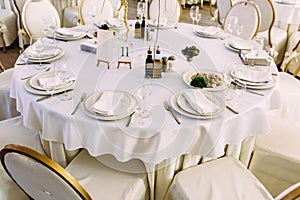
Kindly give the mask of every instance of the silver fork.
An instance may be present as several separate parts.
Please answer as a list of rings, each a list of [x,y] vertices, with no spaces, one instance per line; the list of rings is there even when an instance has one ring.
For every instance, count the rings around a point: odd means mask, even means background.
[[[180,126],[181,123],[178,119],[176,115],[174,113],[169,105],[165,100],[163,103],[165,110],[169,111],[172,115],[173,117]]]
[[[80,100],[71,114],[72,115],[76,114],[75,113],[78,109],[79,105],[83,102],[86,97],[86,92],[83,92],[81,97]]]

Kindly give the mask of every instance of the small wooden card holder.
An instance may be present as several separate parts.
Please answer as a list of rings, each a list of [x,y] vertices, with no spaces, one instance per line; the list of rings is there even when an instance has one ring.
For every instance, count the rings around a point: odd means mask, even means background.
[[[110,69],[110,65],[108,61],[98,59],[97,62],[98,60],[97,65],[98,66],[99,66],[101,62],[106,63],[108,68],[109,69]]]
[[[131,70],[132,68],[131,62],[132,63],[131,61],[118,61],[117,69],[118,68],[120,67],[120,64],[128,64]]]

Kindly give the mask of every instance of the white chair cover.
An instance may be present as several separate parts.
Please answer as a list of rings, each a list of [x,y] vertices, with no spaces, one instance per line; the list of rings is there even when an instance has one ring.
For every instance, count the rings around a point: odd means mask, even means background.
[[[3,47],[10,46],[14,41],[17,37],[17,18],[15,14],[9,5],[11,4],[5,4],[0,10],[0,34],[2,34],[2,36],[0,38],[0,47]],[[2,38],[3,36],[3,40]],[[3,41],[4,39],[4,43]]]
[[[22,16],[22,22],[24,26],[25,30],[29,36],[34,35],[42,35],[42,29],[44,21],[45,20],[50,18],[51,17],[55,17],[56,21],[57,27],[60,27],[60,19],[57,11],[54,6],[53,6],[49,0],[29,0],[24,4],[21,16]]]
[[[96,12],[97,14],[94,21],[96,23],[102,22],[110,18],[113,18],[113,12],[114,14],[113,8],[110,1],[100,0],[81,0],[79,6],[79,15],[80,23],[83,24],[90,24],[92,23],[90,19],[89,18],[89,13],[93,6],[97,7],[96,8]]]
[[[219,24],[223,25],[226,16],[228,12],[231,8],[233,4],[232,0],[216,0],[218,13],[218,20]]]
[[[168,22],[174,23],[179,21],[180,16],[181,12],[181,7],[178,1],[176,0],[160,0],[162,1],[156,0],[152,0],[149,7],[149,15],[150,19],[158,19],[159,9],[160,6],[160,17],[166,17]],[[159,3],[160,1],[160,5],[159,7]]]
[[[16,109],[16,103],[15,99],[10,98],[10,86],[13,73],[13,68],[11,69],[5,70],[4,72],[0,73],[0,114],[0,120],[2,120],[18,116],[20,114]]]
[[[39,133],[23,126],[22,116],[5,120],[0,122],[0,147],[1,149],[7,144],[13,143],[26,146],[36,150],[41,153],[43,153],[43,148],[40,141]],[[0,194],[1,200],[28,200],[28,197],[24,193],[11,179],[0,165]]]
[[[293,50],[299,42],[300,40],[300,31],[295,31],[297,32],[292,33],[288,40],[287,45],[286,51],[283,62],[282,61],[281,69],[284,71],[288,71],[292,73],[293,73],[294,76],[296,76],[300,77],[300,71],[298,72],[295,70],[299,69],[300,63],[300,44],[293,52]]]
[[[116,199],[125,200],[145,200],[149,198],[147,176],[144,170],[142,173],[140,168],[136,173],[132,172],[127,174],[125,167],[121,171],[117,170],[120,169],[120,165],[127,165],[127,170],[131,170],[128,165],[128,163],[120,163],[114,159],[116,158],[110,157],[111,161],[105,163],[106,165],[103,164],[95,158],[90,156],[87,151],[83,150],[71,162],[67,167],[66,170],[70,172],[79,183],[86,189],[93,199],[111,199],[118,200]],[[118,166],[114,164],[117,162],[119,164]],[[114,166],[116,167],[114,170]]]
[[[240,36],[240,37],[244,39],[249,40],[256,36],[260,26],[260,12],[258,8],[254,3],[248,2],[238,2],[229,10],[225,18],[224,26],[224,30],[228,32],[228,20],[229,16],[237,16],[239,24],[243,25],[244,28]]]
[[[207,199],[211,200],[230,199],[239,199],[248,200],[258,199],[269,200],[273,199],[272,197],[260,182],[237,160],[231,157],[224,157],[219,159],[207,162],[203,164],[183,170],[176,175],[166,195],[166,200],[192,200]]]
[[[277,120],[273,120],[273,132],[276,128],[276,133],[272,132],[267,137],[257,138],[249,168],[252,173],[262,182],[267,189],[273,196],[277,195],[287,188],[296,183],[300,181],[300,160],[299,155],[300,155],[298,142],[300,137],[299,136],[299,127],[296,123],[288,122],[281,123],[281,122]]]
[[[68,28],[69,27],[73,27],[77,25],[78,23],[79,18],[78,15],[78,5],[74,6],[68,7],[64,9],[63,20],[63,26]]]
[[[272,0],[253,0],[254,3],[258,6],[261,13],[261,24],[258,36],[263,37],[265,42],[265,46],[268,46],[273,48],[278,54],[274,59],[275,63],[278,64],[282,62],[283,56],[285,51],[287,39],[287,31],[278,27],[274,27],[275,19],[275,11],[274,6]]]

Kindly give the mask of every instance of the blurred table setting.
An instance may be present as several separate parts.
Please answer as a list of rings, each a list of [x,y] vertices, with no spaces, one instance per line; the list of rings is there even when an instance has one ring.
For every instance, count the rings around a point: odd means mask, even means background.
[[[199,164],[204,157],[213,158],[223,156],[225,144],[240,145],[245,138],[268,133],[270,128],[267,116],[269,110],[279,106],[277,67],[271,60],[268,65],[260,65],[253,63],[245,65],[239,54],[241,50],[253,51],[253,47],[248,46],[239,40],[229,36],[222,29],[210,26],[206,27],[182,23],[178,23],[175,28],[145,28],[152,37],[136,38],[133,25],[127,36],[122,30],[100,42],[88,26],[56,29],[54,39],[58,39],[53,44],[51,38],[42,38],[43,51],[36,51],[31,44],[16,62],[11,88],[11,97],[16,99],[18,111],[22,113],[25,126],[41,131],[42,140],[50,145],[51,158],[63,166],[68,162],[64,151],[73,151],[85,148],[94,158],[106,154],[112,154],[121,162],[138,159],[144,162],[147,170],[151,199],[162,199],[176,172],[188,167]],[[148,74],[146,60],[151,53],[156,64],[164,58],[168,61],[165,67],[159,70],[154,67],[152,74],[158,73],[159,77],[144,78]],[[95,41],[96,52],[92,53],[82,50],[81,45],[91,39]],[[119,28],[125,26],[117,21],[109,20],[110,26]],[[93,30],[99,35],[99,30],[95,25]]]

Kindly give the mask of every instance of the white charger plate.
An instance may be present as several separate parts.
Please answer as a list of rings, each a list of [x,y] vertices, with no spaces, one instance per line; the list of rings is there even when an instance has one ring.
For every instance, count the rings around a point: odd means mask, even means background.
[[[211,93],[205,92],[204,93],[205,96],[214,103],[219,106],[219,109],[212,113],[207,113],[203,114],[195,113],[197,114],[191,113],[196,111],[192,111],[186,107],[184,109],[181,107],[183,102],[178,102],[178,99],[181,98],[181,97],[183,93],[188,91],[189,90],[184,90],[172,96],[170,100],[170,104],[174,110],[183,115],[191,118],[198,119],[210,119],[216,117],[220,115],[224,112],[225,106],[224,100],[223,100],[219,97]],[[181,103],[181,105],[181,106],[179,105]]]
[[[43,62],[49,62],[54,61],[61,58],[64,54],[64,50],[58,47],[59,51],[59,52],[56,56],[48,58],[42,59],[44,58],[38,59],[33,59],[29,58],[28,61],[28,62],[39,63],[40,61]],[[21,57],[23,60],[25,59]]]
[[[248,82],[249,81],[245,81],[238,79],[234,79],[233,82],[236,83],[241,83],[245,85],[246,87],[246,88],[250,89],[261,90],[268,89],[274,87],[274,86],[276,82],[276,80],[273,76],[271,80],[271,81],[265,83],[255,84]]]
[[[97,100],[101,97],[102,93],[107,91],[99,91],[91,95],[86,98],[83,104],[83,110],[85,114],[92,118],[106,121],[115,120],[121,119],[126,117],[133,113],[136,108],[138,104],[138,103],[135,97],[129,93],[124,91],[110,90],[106,90],[110,92],[114,91],[113,92],[119,93],[124,95],[123,96],[121,104],[118,109],[121,109],[117,112],[120,114],[114,115],[103,115],[96,112],[92,109],[92,107]]]
[[[192,71],[187,71],[187,72],[183,74],[183,80],[189,87],[197,89],[201,89],[200,88],[194,87],[190,85],[192,78],[190,78],[198,72],[194,70],[190,70]],[[225,89],[226,88],[226,84],[223,80],[221,84],[221,85],[218,86],[213,88],[202,88],[202,90],[211,91],[220,91]],[[208,70],[201,70],[201,73],[212,73],[216,74],[221,77],[222,77],[221,73],[216,71],[210,70],[212,71]]]
[[[46,72],[40,73],[35,75],[31,78],[29,79],[30,85],[33,88],[38,90],[42,90],[46,91],[46,89],[40,85],[38,80],[42,78],[54,77],[52,76],[54,76],[56,72],[54,71],[48,71]],[[60,86],[56,87],[56,90],[61,89],[67,88],[74,84],[74,82],[72,81],[70,81],[65,84],[59,85]]]

